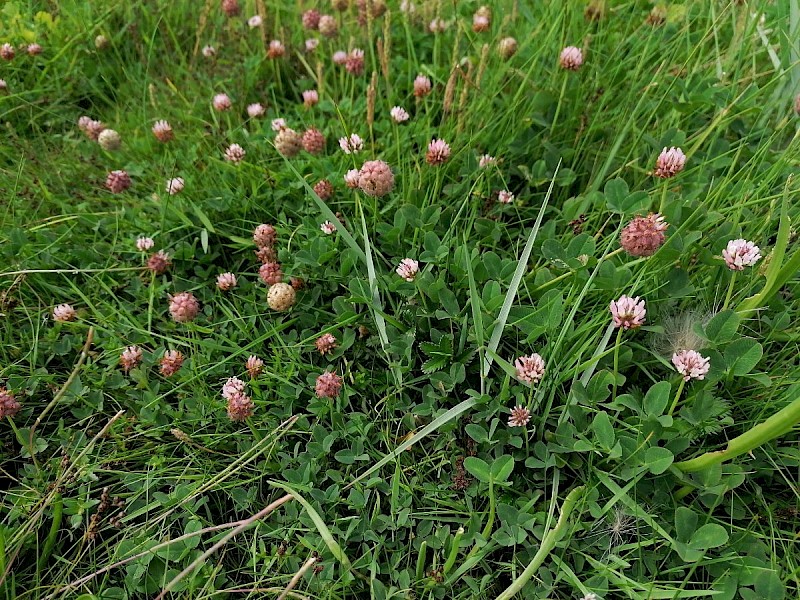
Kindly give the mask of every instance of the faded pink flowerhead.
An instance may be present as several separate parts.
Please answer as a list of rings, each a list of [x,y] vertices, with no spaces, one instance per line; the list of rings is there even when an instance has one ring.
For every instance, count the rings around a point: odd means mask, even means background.
[[[260,224],[255,229],[253,233],[253,239],[257,246],[262,247],[270,247],[274,245],[277,235],[275,228],[270,224]]]
[[[170,377],[179,371],[184,361],[184,356],[180,351],[168,350],[160,360],[160,372],[166,377]]]
[[[160,142],[165,143],[174,139],[174,133],[170,124],[165,120],[157,120],[151,129],[154,135]]]
[[[262,16],[258,15],[254,15],[248,19],[248,26],[252,28],[256,28],[261,26],[263,22]]]
[[[247,152],[238,144],[231,144],[226,150],[224,156],[226,160],[235,164],[240,163],[244,158]]]
[[[246,383],[237,377],[228,378],[222,388],[221,394],[225,399],[229,399],[233,396],[239,394],[244,394]]]
[[[148,258],[147,267],[149,270],[156,274],[164,274],[171,264],[171,260],[168,254],[162,250],[159,251],[153,254]]]
[[[144,252],[149,250],[153,248],[155,244],[154,240],[149,237],[141,236],[136,239],[136,247],[140,252]]]
[[[341,66],[345,64],[347,60],[347,52],[339,50],[334,52],[332,56],[332,61],[333,59],[334,64]]]
[[[252,103],[247,106],[247,113],[250,118],[256,118],[264,115],[266,111],[265,107],[259,103]]]
[[[317,129],[313,127],[305,131],[302,137],[302,144],[304,149],[311,154],[320,154],[325,148],[325,136]]]
[[[319,96],[317,90],[305,90],[302,94],[304,106],[309,107],[316,105],[319,101]]]
[[[62,322],[67,322],[75,320],[77,316],[77,313],[73,307],[69,304],[64,303],[56,306],[53,310],[53,317],[55,321]]]
[[[753,242],[742,239],[736,239],[728,242],[726,247],[722,252],[722,256],[725,261],[728,268],[735,271],[739,271],[743,270],[747,267],[755,265],[761,257],[760,250]]]
[[[326,371],[317,377],[315,388],[316,395],[320,398],[334,398],[338,396],[341,390],[342,384],[342,379],[340,376],[333,372]]]
[[[191,322],[198,314],[200,309],[200,304],[194,295],[190,292],[182,292],[170,297],[169,307],[169,311],[174,321],[181,323]]]
[[[377,197],[381,197],[389,193],[393,189],[394,183],[394,176],[388,164],[380,160],[365,162],[359,173],[359,186],[362,191],[370,196]]]
[[[303,147],[302,140],[302,136],[292,129],[287,127],[281,129],[277,134],[274,141],[274,144],[279,153],[289,158],[291,158],[297,155]]]
[[[422,75],[418,75],[415,79],[413,83],[413,92],[414,96],[418,97],[422,97],[427,96],[431,92],[432,88],[432,83],[430,79],[426,76]]]
[[[329,333],[325,333],[315,340],[315,344],[316,348],[321,355],[325,355],[331,353],[337,346],[337,342],[336,337]]]
[[[359,183],[360,173],[358,169],[352,169],[347,171],[344,176],[344,181],[348,188],[354,189],[359,187]]]
[[[229,272],[225,272],[217,276],[216,284],[217,288],[223,291],[228,291],[236,287],[237,283],[237,278],[233,273]]]
[[[287,127],[285,119],[281,118],[276,118],[271,121],[271,126],[272,130],[278,132]]]
[[[640,327],[645,321],[646,310],[645,307],[645,301],[637,297],[631,298],[623,294],[619,299],[610,303],[610,309],[614,326],[618,328],[633,329]]]
[[[336,232],[336,225],[329,221],[324,221],[320,226],[321,231],[327,235],[330,235]]]
[[[4,387],[0,387],[0,420],[6,417],[14,417],[21,409],[21,404],[16,400],[15,395]]]
[[[397,123],[402,123],[409,120],[410,116],[408,112],[403,108],[399,106],[394,106],[390,111],[390,115],[393,120]]]
[[[13,46],[9,43],[4,43],[0,48],[0,56],[3,60],[10,61],[14,59],[15,55],[15,50]]]
[[[621,232],[620,245],[630,255],[636,257],[645,257],[652,256],[665,242],[665,232],[669,225],[660,214],[651,213],[645,217],[639,216],[634,218]]]
[[[501,39],[498,43],[497,49],[499,54],[504,60],[508,60],[516,53],[518,46],[517,40],[512,37],[506,37]]]
[[[127,172],[123,170],[116,170],[110,172],[107,177],[105,185],[112,193],[120,193],[128,189],[131,185],[131,179]]]
[[[335,37],[338,33],[338,24],[335,18],[329,15],[322,15],[318,22],[318,29],[323,36],[330,38]]]
[[[545,369],[545,364],[543,359],[538,353],[534,353],[528,356],[522,356],[516,359],[514,364],[516,371],[516,376],[519,381],[530,383],[538,383],[544,375]]]
[[[166,190],[169,195],[175,195],[179,193],[184,189],[185,183],[184,179],[181,177],[175,177],[167,180],[166,186]]]
[[[700,353],[694,350],[685,350],[673,354],[672,358],[672,362],[676,369],[683,377],[686,382],[692,379],[702,380],[708,372],[710,367],[710,359],[701,355]]]
[[[308,30],[317,30],[321,16],[318,10],[314,9],[309,9],[303,13],[301,18],[303,27]]]
[[[435,18],[429,23],[428,28],[430,32],[435,34],[444,32],[447,28],[447,22],[440,18]]]
[[[563,49],[559,58],[559,62],[561,67],[568,70],[578,70],[583,63],[583,55],[581,49],[574,46],[568,46]]]
[[[232,106],[232,103],[228,95],[224,93],[221,93],[214,96],[212,103],[215,110],[220,112],[229,110]]]
[[[325,200],[329,200],[333,195],[334,189],[331,183],[326,179],[322,179],[313,186],[314,192],[318,195],[320,199]]]
[[[511,409],[511,414],[508,421],[508,425],[511,427],[523,427],[527,425],[530,420],[530,411],[526,408],[518,404],[516,407]]]
[[[37,43],[32,43],[27,46],[27,51],[28,55],[33,56],[40,55],[43,50],[41,45]]]
[[[358,48],[355,48],[348,53],[345,63],[345,69],[349,72],[355,75],[361,75],[364,70],[364,51]]]
[[[259,269],[259,277],[266,285],[270,286],[274,284],[282,282],[283,275],[280,264],[276,262],[264,262]]]
[[[233,421],[243,421],[252,416],[255,406],[251,398],[242,392],[238,394],[235,394],[227,398],[227,413],[229,418]]]
[[[319,44],[319,39],[315,38],[310,38],[305,40],[305,50],[309,53],[314,52],[318,48]]]
[[[216,55],[216,50],[213,46],[209,45],[207,45],[203,47],[202,52],[203,56],[207,58],[210,58]]]
[[[396,269],[397,275],[409,282],[413,282],[419,271],[419,262],[410,258],[405,258],[400,261],[400,263]]]
[[[479,157],[479,168],[486,168],[493,165],[496,165],[497,161],[496,158],[488,154],[484,154]]]
[[[680,148],[676,147],[672,147],[668,149],[665,147],[657,158],[656,167],[654,171],[655,176],[661,178],[668,178],[672,177],[684,169],[686,160],[686,156]]]
[[[255,378],[259,376],[263,369],[264,363],[261,359],[254,355],[250,355],[246,362],[246,368],[250,377]]]
[[[119,362],[122,367],[124,372],[127,373],[132,369],[138,366],[141,362],[143,353],[141,348],[135,345],[133,345],[125,348],[120,356]]]
[[[446,162],[450,156],[451,150],[449,145],[443,139],[435,139],[430,142],[426,155],[426,162],[430,165],[435,166],[440,165]]]
[[[339,144],[342,150],[346,154],[354,154],[363,150],[364,143],[362,139],[359,135],[354,133],[349,136],[340,138],[339,140]]]
[[[268,58],[276,58],[283,57],[285,53],[285,47],[283,43],[279,40],[272,40],[269,44],[267,55]]]

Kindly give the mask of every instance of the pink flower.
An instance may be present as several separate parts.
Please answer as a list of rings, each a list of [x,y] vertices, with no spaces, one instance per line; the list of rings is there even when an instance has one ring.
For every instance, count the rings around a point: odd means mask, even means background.
[[[435,139],[430,142],[426,156],[426,162],[433,166],[441,165],[447,161],[451,152],[450,146],[443,139]]]
[[[313,187],[314,191],[320,199],[324,201],[329,199],[333,196],[334,190],[332,185],[327,179],[323,179],[316,183]]]
[[[381,197],[389,193],[393,189],[394,183],[394,176],[388,164],[383,161],[378,160],[365,162],[359,173],[359,187],[365,194],[375,197]]]
[[[339,139],[339,144],[342,150],[346,154],[354,154],[359,152],[363,149],[364,143],[361,137],[354,133],[347,137],[343,137]]]
[[[269,44],[267,55],[268,58],[278,58],[284,56],[285,52],[285,48],[282,42],[278,40],[272,40]]]
[[[668,178],[672,177],[684,169],[686,160],[686,156],[680,148],[672,147],[668,149],[665,147],[660,154],[657,160],[654,176],[661,178]]]
[[[722,251],[722,255],[729,269],[736,271],[740,271],[747,267],[755,265],[761,257],[759,247],[752,242],[742,239],[736,239],[728,242],[727,247]]]
[[[614,326],[618,328],[633,329],[640,327],[645,321],[646,310],[644,300],[640,300],[639,297],[629,297],[623,294],[619,299],[610,303],[610,309]]]
[[[247,113],[250,118],[256,118],[264,115],[266,111],[265,107],[259,103],[252,103],[247,106]]]
[[[136,247],[140,252],[144,252],[149,250],[153,248],[155,243],[153,239],[149,237],[141,236],[136,239]]]
[[[498,193],[498,200],[500,203],[507,204],[513,203],[515,198],[514,194],[507,190],[503,190]]]
[[[414,96],[419,97],[423,97],[427,95],[431,92],[432,88],[432,83],[430,79],[426,76],[422,75],[418,75],[415,79],[413,83],[413,92]]]
[[[276,118],[271,121],[271,126],[272,130],[278,132],[285,128],[286,128],[286,123],[285,119],[281,118]]]
[[[27,46],[27,51],[28,55],[33,56],[38,55],[42,53],[42,46],[37,43],[32,43]]]
[[[260,224],[255,229],[253,233],[253,239],[257,246],[262,247],[269,247],[273,246],[276,240],[277,233],[274,227],[270,224]]]
[[[248,19],[248,26],[251,28],[256,28],[261,26],[263,21],[262,17],[259,15],[254,15]]]
[[[435,34],[436,33],[441,33],[445,31],[447,27],[447,23],[443,19],[439,18],[435,18],[430,22],[428,27],[430,32]]]
[[[333,335],[329,333],[325,333],[318,338],[315,342],[316,349],[318,350],[321,355],[324,355],[332,352],[337,346],[337,340]]]
[[[304,132],[302,139],[303,148],[310,154],[319,154],[325,149],[325,136],[317,129],[312,127]]]
[[[338,24],[335,18],[329,15],[324,15],[320,17],[318,24],[318,29],[323,36],[330,38],[335,37],[338,33]]]
[[[252,416],[255,407],[251,398],[243,393],[239,393],[227,398],[227,413],[229,418],[233,421],[243,421]]]
[[[308,30],[317,30],[321,16],[318,10],[314,9],[309,9],[303,13],[301,18],[303,27]]]
[[[403,258],[396,269],[397,275],[409,282],[413,282],[419,271],[419,265],[417,261],[410,258]]]
[[[319,102],[319,96],[317,90],[307,90],[302,93],[303,102],[306,107],[311,107],[315,105]]]
[[[273,246],[264,246],[258,248],[255,252],[257,259],[263,264],[269,262],[275,262],[277,259],[277,254]]]
[[[170,297],[169,311],[174,321],[181,323],[185,323],[193,320],[198,315],[200,308],[199,302],[191,292],[182,292]]]
[[[315,38],[310,38],[305,40],[305,48],[306,52],[310,53],[316,50],[319,45],[319,40]]]
[[[14,417],[21,409],[21,404],[16,400],[15,395],[4,387],[0,387],[0,421],[6,417]]]
[[[511,414],[508,421],[509,427],[523,427],[527,425],[530,420],[530,411],[526,408],[518,404],[515,408],[511,409]]]
[[[124,372],[127,373],[133,368],[137,367],[141,363],[142,357],[142,349],[135,345],[133,345],[125,348],[120,356],[119,362],[122,367]]]
[[[355,75],[362,75],[364,68],[364,51],[360,49],[356,48],[350,51],[345,62],[345,69],[349,72]]]
[[[168,254],[162,250],[160,250],[149,257],[147,264],[147,268],[155,274],[163,274],[171,264],[171,260]]]
[[[224,291],[228,291],[236,287],[237,283],[237,278],[233,273],[229,272],[225,272],[217,276],[216,285],[220,290]]]
[[[174,134],[171,125],[165,120],[159,120],[152,126],[152,131],[154,135],[160,142],[165,143],[174,139]]]
[[[7,61],[11,61],[15,56],[15,50],[13,46],[8,43],[4,43],[0,48],[0,58]]]
[[[488,154],[483,154],[479,159],[479,168],[485,168],[491,165],[495,165],[497,161],[495,158]]]
[[[178,372],[182,365],[184,360],[184,357],[180,351],[168,350],[160,360],[160,371],[165,377],[169,377]]]
[[[544,375],[545,369],[545,364],[543,358],[536,352],[531,355],[518,357],[515,362],[516,376],[519,381],[530,383],[538,383]]]
[[[390,110],[390,114],[393,120],[398,123],[402,123],[410,119],[410,115],[406,110],[399,106],[395,106]]]
[[[570,70],[578,70],[583,63],[583,57],[581,49],[574,46],[568,46],[563,49],[559,58],[560,66],[565,69]]]
[[[337,230],[336,225],[329,221],[324,221],[320,227],[321,231],[327,235],[333,234]]]
[[[478,33],[487,31],[489,29],[490,21],[488,17],[484,15],[480,15],[476,13],[473,17],[473,23],[472,27],[474,32]]]
[[[246,384],[240,379],[236,377],[230,377],[222,387],[221,394],[223,398],[228,399],[235,395],[244,393]]]
[[[185,183],[183,178],[179,177],[175,177],[177,178],[168,179],[166,185],[166,190],[169,195],[175,195],[181,192],[184,188]]]
[[[282,282],[283,275],[280,264],[276,262],[264,262],[259,269],[259,277],[266,285],[270,286],[274,284]]]
[[[354,189],[359,186],[359,180],[360,174],[358,169],[352,169],[348,170],[344,177],[345,182],[348,188]]]
[[[207,58],[210,58],[216,55],[216,50],[213,46],[209,45],[207,45],[203,47],[202,52],[203,56]]]
[[[8,89],[8,85],[5,79],[0,79],[0,92],[6,92]]]
[[[223,10],[228,17],[231,17],[239,15],[241,10],[239,5],[238,0],[222,0],[221,5]]]
[[[112,193],[120,193],[128,189],[131,185],[131,180],[127,172],[123,170],[115,170],[108,174],[105,185]]]
[[[104,124],[101,121],[89,119],[85,124],[84,132],[88,138],[94,141],[98,141],[100,135],[106,128]],[[80,120],[79,125],[80,127]]]
[[[636,257],[645,257],[653,255],[665,242],[665,232],[669,225],[660,214],[650,213],[647,217],[637,216],[621,231],[620,244],[629,255]]]
[[[243,159],[246,153],[246,152],[240,145],[236,144],[231,144],[226,150],[224,156],[226,160],[236,164],[240,163]]]
[[[335,64],[340,66],[345,64],[347,60],[347,53],[343,51],[337,51],[332,55],[332,59]]]
[[[255,378],[259,376],[263,369],[264,361],[252,354],[247,360],[246,364],[246,368],[251,378]]]
[[[64,303],[56,306],[53,310],[53,317],[55,321],[60,322],[67,322],[75,320],[77,316],[77,313],[73,307],[69,304]]]
[[[230,110],[232,103],[228,95],[223,93],[221,93],[214,96],[212,103],[215,110],[220,112]]]
[[[502,59],[507,60],[513,56],[517,52],[518,44],[515,38],[511,37],[506,37],[499,40],[497,48],[498,52]]]
[[[315,388],[316,395],[320,398],[334,398],[339,395],[342,385],[342,378],[333,372],[326,371],[317,377]]]
[[[686,382],[692,379],[702,380],[708,372],[710,367],[710,359],[701,355],[697,351],[691,350],[685,350],[673,354],[672,358],[672,362],[676,369],[683,377]]]

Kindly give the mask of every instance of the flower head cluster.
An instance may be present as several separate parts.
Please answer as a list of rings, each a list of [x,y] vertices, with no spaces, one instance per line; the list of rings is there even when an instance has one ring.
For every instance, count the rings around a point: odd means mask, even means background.
[[[78,121],[78,127],[90,140],[97,141],[100,134],[106,129],[105,124],[98,120],[94,120],[87,116],[81,116]]]
[[[361,75],[364,70],[364,51],[358,48],[355,48],[349,52],[344,64],[346,70],[355,75]]]
[[[583,63],[583,55],[581,49],[574,46],[568,46],[563,49],[559,58],[559,62],[561,67],[568,70],[578,70]]]
[[[336,232],[337,229],[335,224],[330,221],[324,221],[320,226],[321,231],[327,235],[331,235]]]
[[[164,274],[171,264],[171,260],[168,254],[162,250],[160,250],[149,257],[146,265],[148,269],[155,274]]]
[[[660,214],[649,213],[646,217],[636,217],[621,231],[620,244],[629,255],[636,257],[646,257],[651,256],[665,243],[665,234],[668,224]]]
[[[15,395],[4,387],[0,387],[0,419],[7,417],[14,417],[21,409],[20,403],[16,400]]]
[[[249,18],[247,22],[249,27],[252,28],[256,28],[261,26],[263,22],[262,16],[258,15],[253,15],[253,16]]]
[[[192,321],[198,315],[200,308],[200,304],[194,295],[190,292],[181,292],[169,298],[169,311],[174,321],[181,323]]]
[[[113,151],[119,149],[121,146],[121,136],[117,131],[110,129],[104,129],[99,135],[97,139],[99,145],[106,151]]]
[[[169,195],[175,195],[179,193],[184,189],[185,183],[184,179],[181,177],[175,177],[167,180],[166,186],[166,190]]]
[[[169,142],[174,139],[174,133],[170,124],[165,120],[159,120],[152,126],[152,131],[157,140],[163,143]]]
[[[334,189],[331,183],[326,179],[322,179],[313,186],[314,192],[318,195],[320,199],[325,200],[329,200],[333,195]]]
[[[415,79],[413,83],[413,90],[414,96],[418,97],[422,97],[427,96],[431,92],[432,88],[432,83],[430,79],[426,76],[422,75],[418,75]]]
[[[110,190],[113,193],[120,193],[128,189],[131,185],[131,179],[127,172],[123,170],[117,170],[109,172],[105,182],[106,188]]]
[[[710,359],[701,355],[700,353],[694,350],[684,350],[679,352],[674,353],[672,357],[672,362],[676,369],[683,377],[686,382],[692,379],[702,380],[708,372],[710,367]]]
[[[254,404],[252,400],[245,392],[245,382],[238,378],[233,377],[228,379],[223,386],[221,394],[227,402],[227,413],[230,419],[234,421],[242,421],[253,415]]]
[[[215,95],[212,101],[213,107],[216,111],[221,112],[229,110],[232,106],[232,103],[228,95],[224,93],[220,93]]]
[[[337,346],[337,340],[333,335],[329,333],[325,333],[316,339],[315,344],[316,348],[321,355],[330,354]]]
[[[170,377],[179,371],[184,361],[184,356],[180,351],[168,350],[160,360],[160,372],[166,377]]]
[[[318,129],[311,127],[305,131],[302,137],[302,144],[304,149],[311,154],[319,154],[325,149],[325,136]]]
[[[637,297],[631,298],[623,294],[619,299],[610,303],[610,309],[614,326],[618,328],[633,329],[640,327],[645,321],[646,310],[645,307],[645,301]]]
[[[399,106],[394,106],[390,111],[390,115],[393,120],[397,123],[402,123],[409,120],[410,116],[408,112],[403,108]]]
[[[264,262],[259,269],[259,276],[263,283],[269,286],[281,282],[283,278],[282,268],[280,264],[276,262]]]
[[[342,384],[342,379],[340,376],[333,372],[326,371],[317,377],[315,387],[315,392],[318,398],[334,398],[338,396],[341,390]]]
[[[324,36],[330,38],[336,37],[338,33],[338,24],[335,18],[329,15],[322,15],[318,22],[318,31]]]
[[[302,136],[294,130],[287,127],[284,127],[278,131],[274,141],[274,144],[279,153],[289,158],[291,158],[297,155],[303,147]]]
[[[672,147],[668,149],[665,147],[659,155],[656,162],[656,167],[654,171],[655,176],[661,178],[671,178],[684,169],[686,161],[686,156],[680,148],[676,147]]]
[[[451,152],[450,146],[443,139],[435,139],[430,142],[426,155],[426,162],[430,165],[435,166],[443,164],[449,159]]]
[[[237,164],[241,162],[246,154],[246,151],[238,144],[233,143],[226,150],[224,156],[227,161]]]
[[[516,53],[518,46],[516,39],[512,37],[506,37],[501,39],[498,43],[497,49],[498,53],[504,60],[508,60]]]
[[[302,94],[304,106],[309,107],[316,105],[319,101],[319,96],[317,90],[304,90]]]
[[[511,409],[511,414],[508,421],[508,425],[511,427],[523,427],[527,425],[530,420],[530,411],[526,408],[518,404],[516,407]]]
[[[479,157],[479,168],[486,168],[497,164],[497,159],[489,154],[484,154]]]
[[[259,376],[263,369],[264,364],[262,360],[258,357],[254,355],[250,355],[246,362],[246,368],[251,378],[255,378]]]
[[[400,261],[400,263],[396,269],[397,275],[408,282],[413,282],[415,279],[419,271],[419,262],[410,258],[405,258]]]
[[[143,353],[141,348],[135,345],[133,345],[125,348],[120,356],[119,362],[122,367],[124,372],[127,373],[141,363]]]
[[[250,118],[255,118],[265,115],[266,109],[262,104],[258,103],[252,103],[247,106],[247,113]]]
[[[270,286],[267,296],[267,303],[271,309],[281,312],[289,310],[294,304],[296,297],[295,288],[291,285],[280,282]]]
[[[216,280],[216,287],[222,291],[228,291],[236,287],[237,283],[237,278],[232,272],[226,272],[219,275]]]
[[[283,57],[285,54],[285,47],[283,43],[279,40],[272,40],[269,44],[267,53],[267,57],[272,59],[277,58]]]
[[[507,190],[501,190],[498,194],[498,202],[505,204],[510,204],[514,202],[515,197],[513,193]]]
[[[69,304],[66,303],[55,306],[53,310],[53,319],[58,322],[67,322],[75,320],[77,317],[77,313],[73,307]]]
[[[253,241],[260,247],[273,247],[277,238],[277,233],[274,227],[270,224],[260,224],[255,229],[253,233]]]
[[[303,27],[308,30],[314,30],[318,29],[319,23],[321,16],[320,12],[315,9],[310,9],[305,11],[302,15],[301,19]]]
[[[485,6],[481,6],[473,15],[473,23],[472,27],[473,31],[477,33],[486,31],[489,29],[491,16],[491,12],[489,8]]]
[[[516,359],[514,364],[516,371],[516,376],[519,381],[530,383],[539,383],[545,372],[545,363],[542,357],[538,353],[534,353],[528,356],[522,356]]]
[[[394,183],[394,176],[388,164],[382,160],[366,161],[359,172],[358,184],[360,188],[365,194],[375,197],[381,197],[386,195],[393,189]]]
[[[735,271],[739,271],[743,270],[747,267],[755,265],[761,257],[760,250],[753,242],[742,239],[736,239],[728,242],[726,247],[722,252],[722,256],[725,261],[728,268]]]
[[[136,239],[136,247],[140,252],[144,252],[149,250],[153,248],[155,244],[154,240],[149,237],[141,236]]]
[[[364,144],[363,139],[357,134],[353,133],[348,136],[339,139],[339,144],[342,150],[346,154],[354,154],[363,150]]]

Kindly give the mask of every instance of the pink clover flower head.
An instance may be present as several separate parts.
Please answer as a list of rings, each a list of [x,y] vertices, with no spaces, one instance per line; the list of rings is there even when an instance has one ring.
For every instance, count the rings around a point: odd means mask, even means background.
[[[215,95],[212,101],[213,107],[216,111],[220,112],[230,110],[232,103],[228,95],[224,93],[220,93]]]
[[[760,249],[753,242],[742,239],[736,239],[728,242],[726,247],[722,252],[722,256],[729,269],[736,271],[742,271],[747,267],[755,265],[761,259]]]
[[[264,115],[266,111],[265,107],[259,103],[252,103],[247,106],[247,113],[250,118],[256,118]]]
[[[409,120],[410,116],[408,112],[403,108],[399,106],[394,106],[390,111],[390,115],[393,120],[397,123],[402,123]]]
[[[170,350],[164,353],[164,355],[160,361],[160,372],[166,377],[170,377],[179,371],[184,361],[184,356],[180,351]]]
[[[422,97],[426,96],[431,92],[432,88],[432,83],[430,79],[426,76],[419,74],[415,79],[413,83],[413,92],[414,96],[418,97]]]
[[[344,181],[348,188],[354,189],[359,187],[359,181],[360,173],[358,169],[352,169],[347,171],[344,176]]]
[[[388,164],[383,161],[377,160],[375,161],[368,161],[364,163],[359,173],[359,187],[365,194],[375,197],[381,197],[391,192],[394,186],[394,176]]]
[[[53,317],[55,321],[60,322],[67,322],[75,320],[77,316],[77,312],[75,310],[70,304],[64,303],[56,306],[53,310]]]
[[[645,305],[645,301],[637,297],[631,298],[623,294],[619,299],[610,303],[610,309],[614,326],[618,328],[622,327],[625,329],[635,329],[641,326],[645,321],[646,312]]]
[[[334,372],[326,371],[317,377],[315,387],[316,396],[320,398],[334,398],[338,396],[341,390],[342,384],[342,378]]]
[[[419,265],[418,261],[408,258],[403,258],[396,269],[397,275],[408,282],[413,282],[415,279],[419,271]]]
[[[528,356],[522,356],[516,359],[514,364],[516,371],[516,376],[519,381],[529,383],[539,383],[545,372],[545,363],[542,357],[538,353],[534,353]]]
[[[262,360],[258,357],[254,355],[250,355],[246,362],[246,368],[251,378],[256,378],[262,372],[264,364]]]
[[[672,147],[668,149],[665,147],[659,155],[657,159],[654,175],[660,178],[671,178],[684,169],[686,161],[686,156],[679,147]]]
[[[122,367],[124,372],[127,373],[132,369],[138,366],[141,362],[143,353],[141,348],[135,345],[133,345],[125,348],[120,356],[119,362]]]
[[[450,146],[443,139],[435,139],[430,142],[426,155],[426,162],[430,165],[435,166],[443,164],[449,159],[451,152]]]
[[[184,179],[181,177],[175,177],[167,180],[166,186],[166,190],[169,195],[175,195],[179,193],[184,189],[185,183]]]
[[[154,240],[149,237],[141,236],[136,239],[136,246],[137,250],[141,252],[145,252],[153,248],[155,244]]]
[[[221,394],[223,398],[228,399],[237,394],[244,394],[246,383],[237,377],[230,377],[225,383],[222,388]]]
[[[281,118],[276,118],[271,121],[271,126],[272,130],[278,132],[287,127],[285,119]]]
[[[514,202],[515,197],[513,193],[507,190],[501,190],[498,194],[498,202],[505,204],[510,204]]]
[[[621,232],[620,245],[629,255],[636,257],[645,257],[652,256],[665,242],[665,232],[669,225],[660,214],[650,213],[646,217],[638,216],[631,220]]]
[[[319,96],[317,90],[307,90],[302,92],[303,102],[306,107],[311,107],[315,105],[319,102]]]
[[[559,58],[560,66],[565,69],[577,71],[583,65],[583,55],[581,49],[574,46],[567,46],[562,51]]]
[[[327,235],[330,235],[337,231],[336,225],[329,221],[324,221],[320,226],[321,231]]]
[[[479,168],[485,168],[492,165],[495,165],[497,162],[496,158],[488,154],[483,154],[479,159]]]
[[[229,291],[237,286],[237,278],[232,272],[226,272],[221,274],[217,276],[216,284],[217,288],[223,291]]]
[[[354,133],[349,136],[343,137],[339,139],[339,144],[342,150],[346,154],[355,154],[363,150],[364,143],[362,139],[359,135]]]
[[[527,425],[530,420],[530,411],[526,408],[518,404],[516,407],[511,409],[511,414],[508,421],[508,427],[523,427]]]
[[[262,16],[258,15],[254,15],[248,19],[248,26],[251,28],[256,28],[261,26],[263,22]]]
[[[123,170],[117,170],[109,172],[105,184],[107,189],[116,194],[127,190],[131,185],[131,179],[127,172]]]
[[[170,297],[169,311],[174,321],[181,323],[189,322],[196,318],[200,309],[200,304],[194,295],[190,292],[182,292]]]
[[[241,162],[246,154],[246,151],[238,144],[232,144],[226,149],[224,157],[228,161],[237,164]]]
[[[676,369],[683,377],[685,382],[693,379],[702,380],[708,372],[710,367],[710,359],[701,355],[700,353],[694,350],[685,350],[674,353],[672,357],[672,362]]]

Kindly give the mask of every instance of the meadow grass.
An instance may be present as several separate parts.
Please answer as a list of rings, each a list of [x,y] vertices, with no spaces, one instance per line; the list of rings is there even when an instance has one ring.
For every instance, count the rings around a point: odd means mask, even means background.
[[[240,14],[228,17],[219,1],[15,1],[0,6],[0,44],[10,43],[16,56],[0,62],[0,117],[5,137],[0,149],[0,416],[0,598],[212,598],[661,598],[782,599],[800,594],[797,424],[800,419],[797,206],[800,181],[800,3],[796,0],[517,2],[374,2],[297,3],[239,0]],[[253,232],[262,223],[276,229],[267,253],[297,289],[293,306],[278,312],[261,279]],[[621,239],[631,220],[658,212],[669,226],[647,255],[633,256]],[[378,197],[346,186],[344,175],[376,159],[392,170],[392,191]],[[300,134],[314,126],[327,138],[322,152],[287,156],[277,119]],[[624,295],[646,301],[642,326],[614,328],[609,304]],[[740,237],[759,246],[761,259],[742,270],[728,269],[722,250]],[[709,360],[704,378],[683,379],[672,356],[691,349]],[[302,14],[314,8],[333,17],[339,32],[330,38],[303,26]],[[687,162],[670,177],[657,177],[660,153],[678,146]],[[120,148],[89,139],[83,115],[120,134]],[[433,139],[446,140],[451,152],[442,164],[432,166],[425,156]],[[171,377],[159,370],[166,351],[179,351],[186,359]],[[566,70],[558,58],[568,45],[582,49],[582,65]],[[131,187],[112,194],[105,184],[115,169],[129,174]],[[158,274],[146,266],[155,251],[168,253],[172,265]],[[169,121],[175,138],[162,144],[151,131],[157,120]],[[545,369],[520,371],[515,360],[537,353]],[[198,314],[169,300],[183,291],[199,300]],[[364,149],[345,154],[336,140],[359,135]],[[119,356],[132,345],[143,353],[125,370]],[[341,376],[341,389],[317,383],[325,371]],[[217,276],[233,272],[237,287],[218,290]],[[418,76],[431,80],[430,94],[413,94]],[[225,159],[231,143],[246,151],[240,163]],[[231,110],[216,111],[211,99],[225,93]],[[250,355],[264,361],[259,374],[246,371]],[[168,195],[166,181],[179,176],[185,187]],[[304,106],[303,91],[317,90],[319,103]],[[335,51],[350,52],[349,66],[334,64]],[[405,123],[391,117],[395,105],[410,113]],[[316,345],[325,333],[336,338],[333,349]],[[153,249],[136,249],[140,236],[153,238]],[[265,115],[248,116],[251,103],[262,103]],[[415,269],[395,271],[405,258],[418,262]],[[330,198],[316,185],[325,178],[333,185]],[[245,390],[221,389],[240,377]]]

